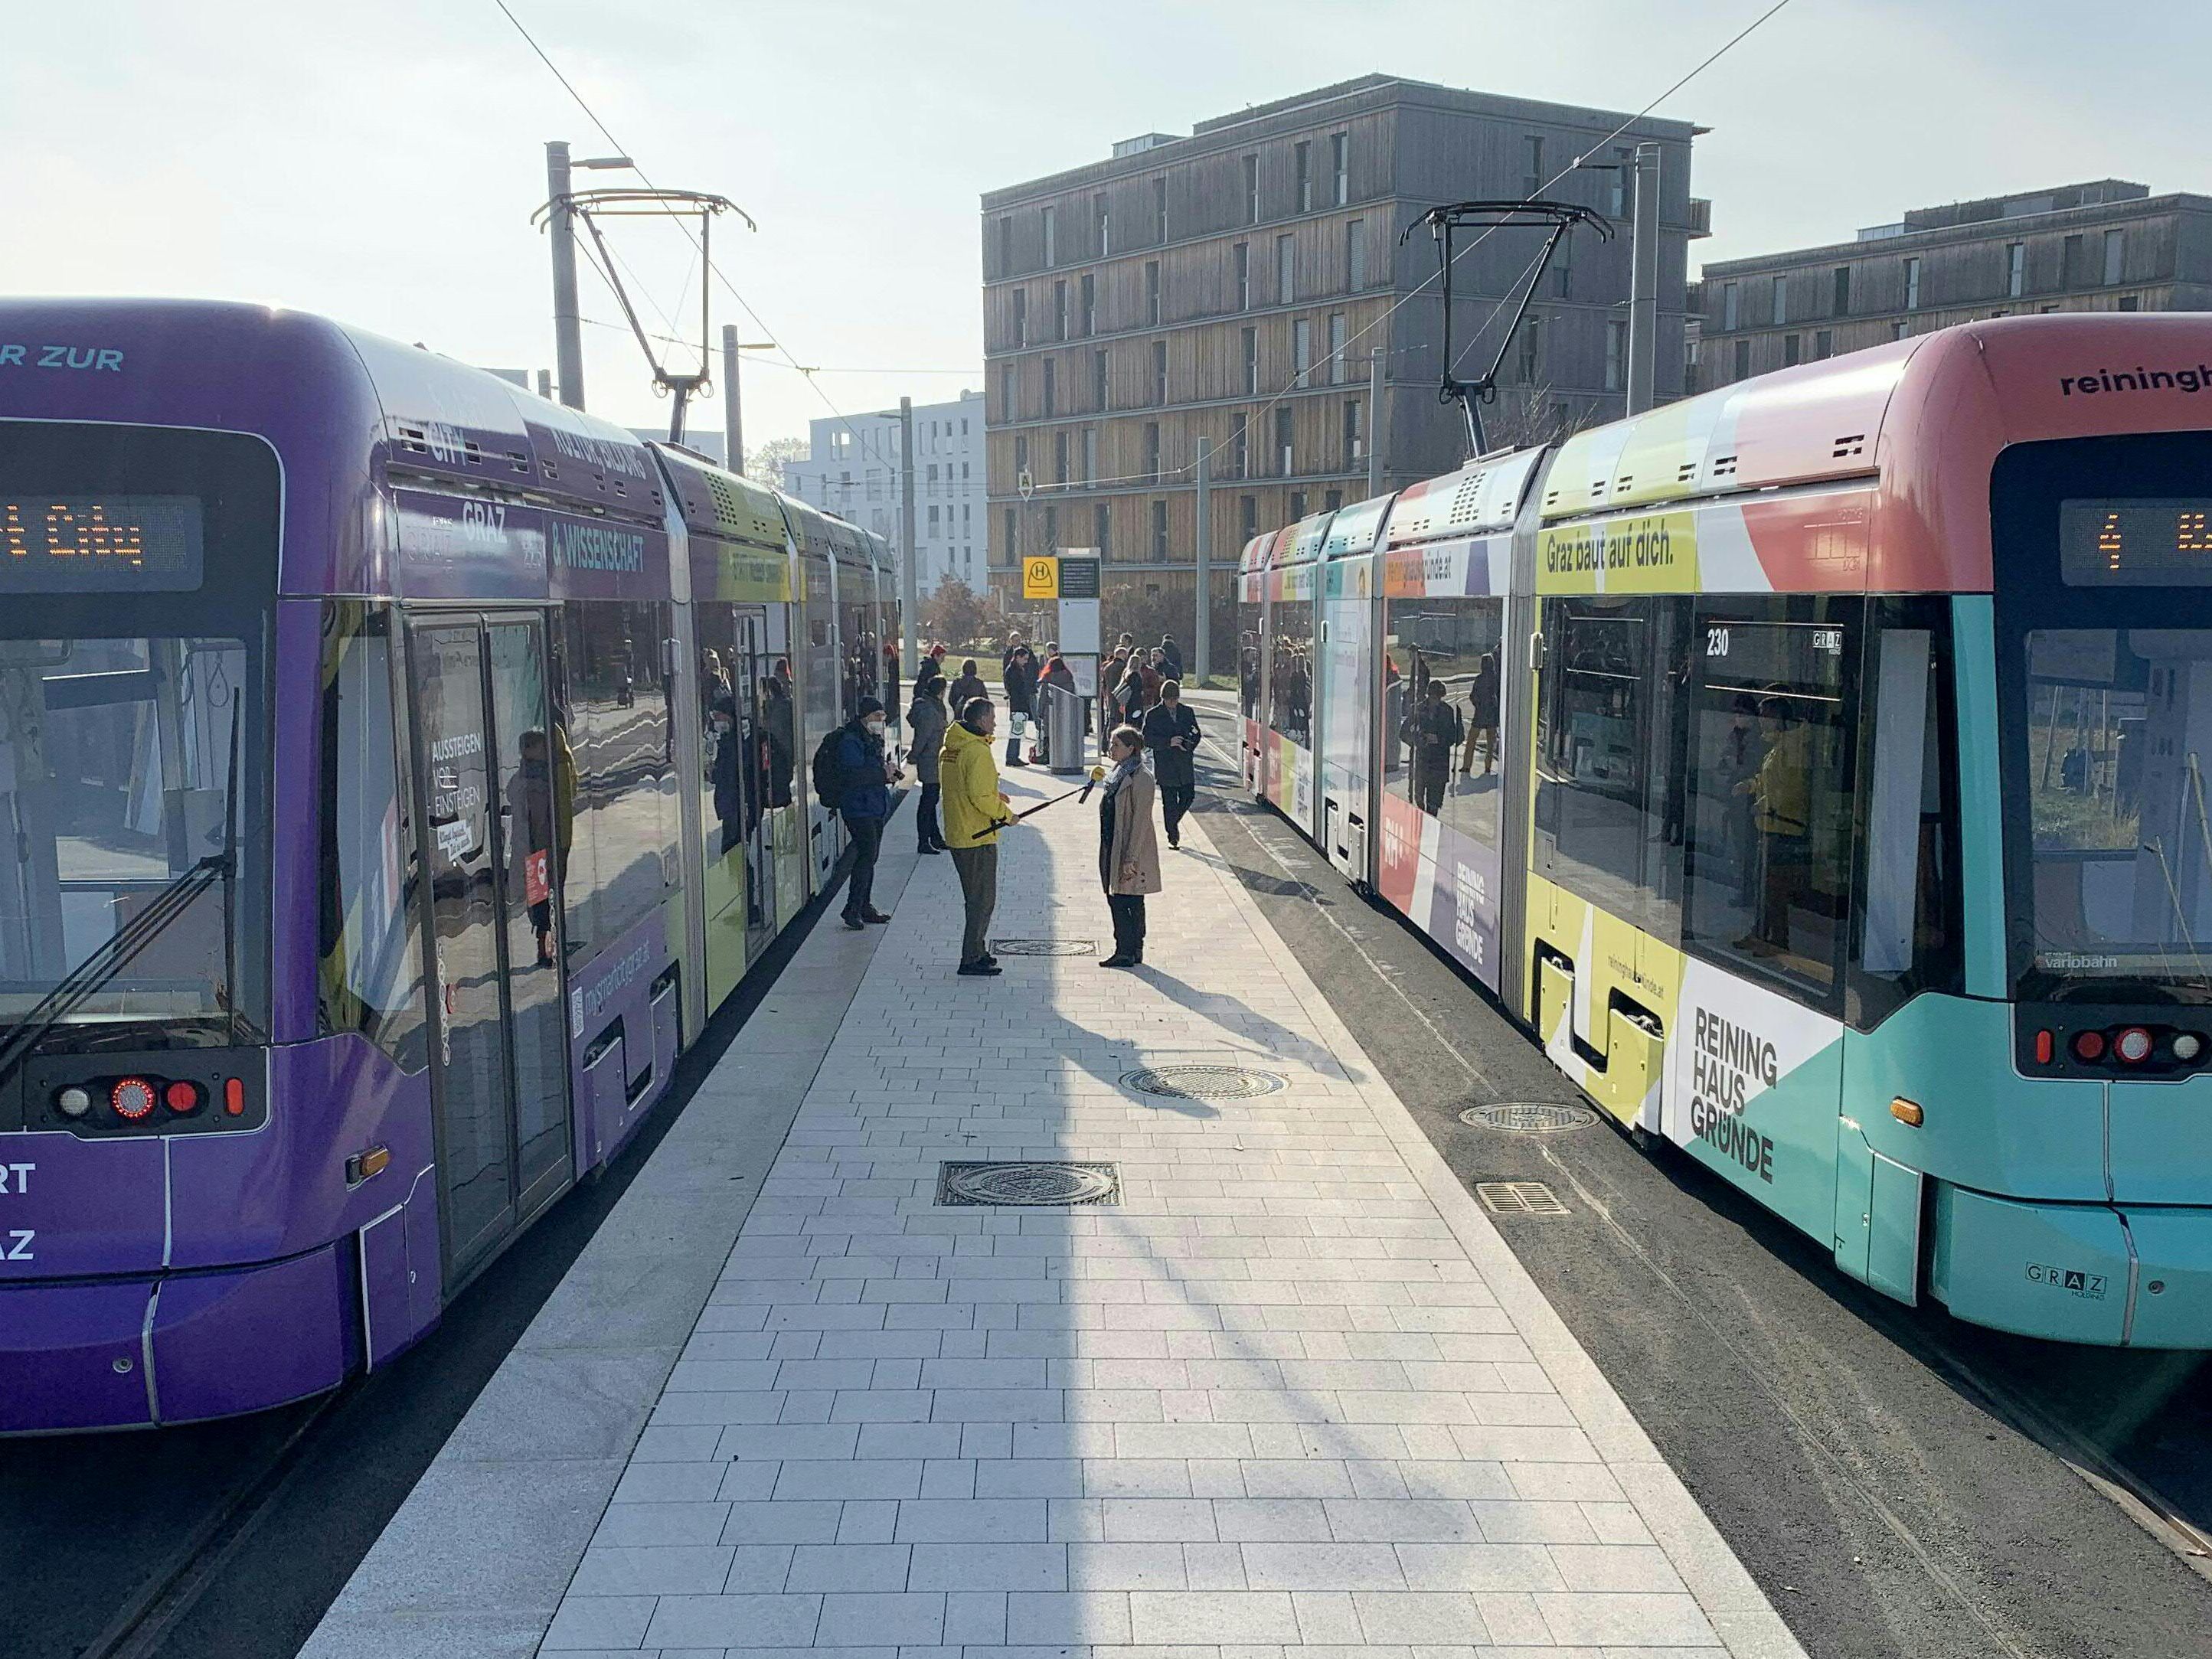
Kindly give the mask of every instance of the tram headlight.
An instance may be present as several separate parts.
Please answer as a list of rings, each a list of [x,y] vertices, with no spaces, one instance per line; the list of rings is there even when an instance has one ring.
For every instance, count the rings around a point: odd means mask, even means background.
[[[2193,1062],[2200,1057],[2203,1049],[2203,1039],[2196,1033],[2185,1032],[2177,1035],[2172,1041],[2172,1054],[2177,1060],[2185,1062]]]
[[[93,1097],[88,1091],[80,1086],[71,1085],[58,1091],[54,1098],[55,1108],[64,1116],[73,1119],[82,1118],[89,1111],[93,1103]]]
[[[2130,1026],[2122,1030],[2113,1042],[2113,1053],[2122,1062],[2131,1065],[2141,1064],[2150,1057],[2154,1045],[2153,1036],[2148,1029],[2139,1026]]]

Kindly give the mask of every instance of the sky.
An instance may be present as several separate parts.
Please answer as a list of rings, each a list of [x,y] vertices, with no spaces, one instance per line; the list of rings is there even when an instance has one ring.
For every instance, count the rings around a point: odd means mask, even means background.
[[[1771,5],[1772,0],[1097,0],[1086,6],[982,0],[507,0],[514,13],[653,182],[725,195],[758,222],[716,222],[716,258],[751,313],[716,285],[713,320],[781,349],[748,354],[744,391],[749,441],[805,434],[809,420],[981,387],[981,193],[1106,156],[1110,145],[1370,71],[1627,112],[1641,108]],[[552,363],[549,248],[530,218],[544,197],[544,142],[566,138],[580,158],[613,149],[492,0],[0,0],[0,293],[185,295],[251,300],[321,313],[483,365],[533,368]],[[1711,127],[1694,149],[1692,192],[1713,199],[1713,237],[1692,246],[1692,264],[1838,240],[1917,206],[2106,176],[2212,192],[2195,97],[2155,68],[2212,58],[2212,6],[2181,0],[2085,8],[2076,0],[1796,0],[1654,111]],[[667,413],[611,295],[583,276],[588,406],[625,424],[663,424]],[[653,332],[696,335],[699,281],[692,248],[670,226],[641,223],[612,233]]]

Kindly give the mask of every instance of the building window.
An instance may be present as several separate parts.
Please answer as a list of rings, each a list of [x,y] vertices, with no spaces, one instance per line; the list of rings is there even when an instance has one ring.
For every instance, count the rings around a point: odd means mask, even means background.
[[[1290,234],[1281,234],[1275,239],[1277,301],[1278,304],[1287,304],[1292,301],[1294,270],[1293,239]]]
[[[2117,302],[2117,309],[2122,312],[2136,312],[2140,307],[2140,296],[2132,295],[2120,296]]]
[[[1571,234],[1562,238],[1558,246],[1553,266],[1555,282],[1555,296],[1563,299],[1571,298],[1572,286],[1572,255],[1574,240]]]
[[[1910,325],[1905,319],[1898,319],[1892,323],[1892,337],[1893,340],[1901,340],[1906,337],[1910,331]]]
[[[1256,397],[1259,388],[1257,331],[1256,328],[1248,327],[1242,331],[1241,343],[1244,394]]]
[[[1833,334],[1832,330],[1817,330],[1814,337],[1814,357],[1816,361],[1825,360],[1833,356]]]
[[[1042,210],[1042,234],[1043,263],[1048,269],[1056,265],[1056,215],[1054,206],[1046,205]]]
[[[1904,261],[1905,295],[1904,306],[1907,311],[1918,309],[1921,301],[1921,274],[1922,262],[1918,257],[1908,257]]]
[[[1170,230],[1168,204],[1168,182],[1164,174],[1152,179],[1153,201],[1159,241],[1164,244],[1170,239]]]
[[[1747,337],[1734,342],[1734,365],[1733,380],[1741,380],[1748,378],[1751,374],[1751,341]]]
[[[1364,464],[1365,458],[1365,443],[1361,399],[1351,398],[1345,403],[1342,410],[1343,465],[1346,470],[1355,469]]]
[[[1255,153],[1243,157],[1243,181],[1247,223],[1258,224],[1261,218],[1259,177],[1259,159]]]
[[[1796,365],[1802,359],[1802,335],[1791,333],[1784,337],[1784,362],[1785,367]]]
[[[1249,417],[1244,412],[1237,412],[1231,416],[1228,477],[1242,479],[1249,476]]]
[[[1110,515],[1108,505],[1103,501],[1093,506],[1093,544],[1101,559],[1110,557]]]
[[[1085,483],[1092,483],[1097,478],[1097,429],[1093,427],[1085,427],[1081,435],[1081,481]]]
[[[1042,362],[1042,416],[1049,419],[1056,415],[1056,360],[1047,356]]]
[[[1013,345],[1017,349],[1026,346],[1026,325],[1027,296],[1025,289],[1018,288],[1012,293],[1013,316]]]
[[[1235,290],[1235,308],[1239,311],[1249,311],[1251,307],[1249,243],[1239,242],[1232,248],[1232,264]]]
[[[1250,494],[1239,496],[1238,517],[1240,542],[1248,542],[1257,534],[1257,498]]]
[[[2021,297],[2024,292],[2026,269],[2026,246],[2023,241],[2014,241],[2007,246],[2007,294],[2008,297]]]
[[[1013,270],[1012,240],[1013,225],[1012,216],[1001,216],[998,223],[998,256],[999,274],[1002,276],[1010,275]]]
[[[1310,319],[1299,319],[1293,323],[1293,386],[1303,388],[1310,384],[1311,341]]]
[[[1168,504],[1164,499],[1155,499],[1151,505],[1152,538],[1152,555],[1156,562],[1164,562],[1168,556],[1169,546],[1168,526]]]
[[[1092,356],[1092,404],[1095,410],[1104,413],[1109,407],[1109,355],[1106,348],[1095,349]]]
[[[1850,308],[1850,266],[1836,267],[1832,274],[1832,314],[1838,317],[1849,316]]]
[[[1161,466],[1161,431],[1158,422],[1147,422],[1144,429],[1145,473],[1149,482],[1159,483]]]
[[[1043,545],[1048,550],[1057,549],[1060,545],[1056,504],[1048,503],[1044,508],[1044,534]]]
[[[1723,284],[1723,329],[1731,331],[1739,326],[1739,288],[1737,283],[1731,282]]]
[[[1017,365],[1012,362],[1000,364],[1000,420],[1002,423],[1011,422],[1015,418]]]
[[[1364,289],[1367,279],[1366,262],[1367,246],[1364,219],[1352,219],[1346,226],[1346,284],[1347,290],[1356,293]]]
[[[1068,337],[1067,284],[1064,279],[1055,281],[1054,287],[1054,339],[1065,342]]]
[[[1070,453],[1068,434],[1065,430],[1054,433],[1054,476],[1056,483],[1065,484],[1069,482]]]
[[[1080,279],[1080,305],[1082,333],[1086,338],[1097,333],[1096,282],[1094,275],[1086,272]]]
[[[1772,325],[1780,326],[1787,323],[1789,319],[1786,275],[1778,275],[1772,279],[1771,319]]]
[[[927,508],[927,538],[933,540],[939,537],[940,530],[940,509],[938,506],[933,505]]]
[[[2123,229],[2115,228],[2105,231],[2103,241],[2103,283],[2107,285],[2116,284],[2122,281],[2124,272],[2125,234]]]
[[[2084,282],[2083,264],[2085,247],[2084,236],[2078,234],[2067,235],[2063,240],[2062,253],[2061,288],[2069,289],[2081,285]]]
[[[1026,435],[1018,435],[1014,440],[1015,455],[1015,468],[1018,482],[1030,471],[1029,441]]]
[[[1311,211],[1313,205],[1310,169],[1310,143],[1301,140],[1294,145],[1294,160],[1297,211],[1302,214]]]
[[[1533,199],[1539,196],[1544,185],[1544,140],[1541,136],[1531,134],[1525,138],[1527,159],[1523,184],[1523,198]]]
[[[1291,520],[1294,523],[1303,520],[1306,516],[1308,498],[1306,491],[1294,490],[1289,495],[1289,514]]]
[[[1328,380],[1333,384],[1340,383],[1347,378],[1347,367],[1344,361],[1347,338],[1346,319],[1345,313],[1330,313],[1328,321]]]
[[[1323,511],[1334,513],[1341,507],[1343,501],[1343,491],[1338,489],[1331,489],[1324,492]]]
[[[1018,563],[1018,543],[1017,532],[1017,515],[1015,508],[1008,507],[1002,512],[1002,544],[1004,550],[1002,562],[1011,565]]]
[[[1348,204],[1350,195],[1349,173],[1349,132],[1340,132],[1331,137],[1332,167],[1334,180],[1333,203],[1339,206]]]
[[[1274,446],[1277,471],[1279,476],[1289,477],[1294,474],[1293,425],[1293,411],[1286,407],[1278,407],[1274,412]]]
[[[1519,376],[1524,384],[1534,385],[1541,372],[1541,318],[1532,315],[1526,319],[1522,325],[1519,345]]]
[[[1153,400],[1157,405],[1165,405],[1168,401],[1168,345],[1164,339],[1152,343]]]
[[[1622,320],[1608,320],[1606,325],[1604,366],[1604,389],[1609,392],[1621,392],[1625,384],[1626,337],[1626,323]]]
[[[1631,147],[1615,147],[1613,164],[1609,171],[1609,216],[1617,220],[1626,216],[1629,210],[1630,188],[1633,168],[1633,152]]]
[[[1161,278],[1160,262],[1155,260],[1146,262],[1144,268],[1146,322],[1147,325],[1158,326],[1161,320]]]

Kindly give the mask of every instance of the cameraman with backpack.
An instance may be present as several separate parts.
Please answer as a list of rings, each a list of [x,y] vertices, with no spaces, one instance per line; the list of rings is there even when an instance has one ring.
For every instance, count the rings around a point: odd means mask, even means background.
[[[884,704],[874,696],[861,696],[856,716],[824,738],[812,758],[815,790],[823,805],[841,812],[854,854],[842,919],[846,928],[860,932],[866,923],[888,923],[891,916],[872,905],[872,883],[884,826],[893,807],[889,786],[901,775],[890,763],[884,748],[886,718]]]

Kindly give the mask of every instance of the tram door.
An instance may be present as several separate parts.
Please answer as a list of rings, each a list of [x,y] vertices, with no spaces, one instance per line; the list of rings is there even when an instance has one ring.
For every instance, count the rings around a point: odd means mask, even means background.
[[[790,790],[787,735],[775,732],[774,712],[763,707],[765,687],[775,664],[768,647],[765,612],[757,607],[739,606],[734,614],[733,678],[748,712],[743,785],[744,795],[747,963],[756,962],[771,942],[778,927],[775,830],[782,817],[773,810]]]
[[[568,1183],[572,1161],[561,992],[560,859],[574,773],[565,737],[551,718],[542,623],[536,617],[418,621],[410,631],[410,661],[416,710],[425,862],[432,872],[435,1041],[433,1054],[439,1133],[439,1183],[449,1285],[463,1276]]]

